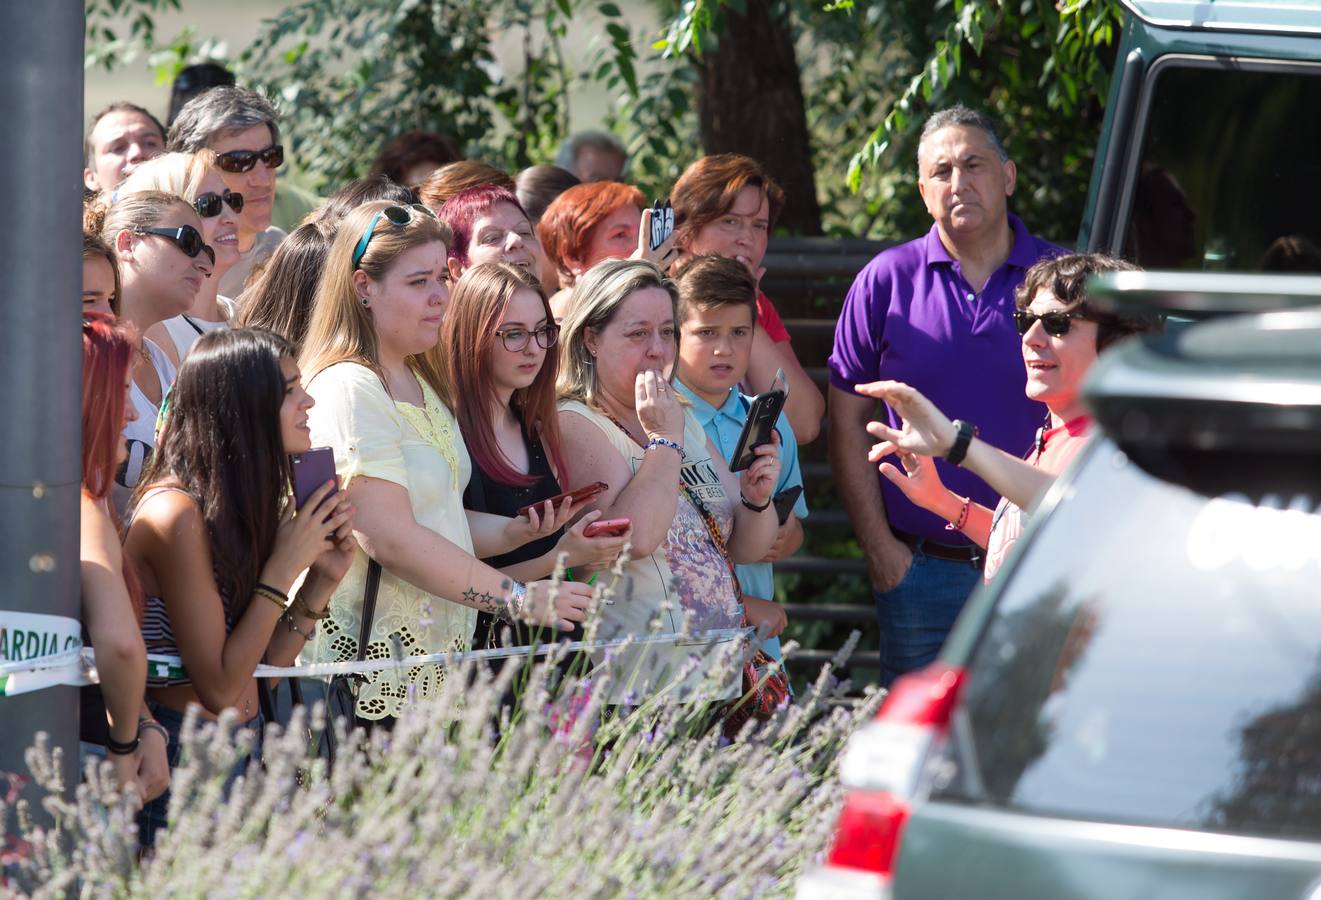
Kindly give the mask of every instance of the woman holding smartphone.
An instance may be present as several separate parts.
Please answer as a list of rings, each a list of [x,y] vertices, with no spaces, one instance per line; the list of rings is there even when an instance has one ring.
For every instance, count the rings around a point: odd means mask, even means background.
[[[258,759],[263,721],[254,670],[263,659],[275,665],[290,665],[311,635],[355,550],[351,532],[352,508],[332,480],[322,485],[298,511],[291,500],[289,455],[310,448],[307,414],[313,402],[303,389],[289,343],[271,333],[254,330],[223,330],[201,337],[181,368],[172,392],[157,452],[135,495],[125,551],[140,577],[146,598],[142,632],[150,651],[181,656],[184,672],[148,677],[150,708],[169,734],[170,764],[178,763],[180,731],[189,706],[201,705],[201,717],[212,721],[225,709],[236,709],[242,726],[254,731]],[[169,796],[162,796],[144,808],[140,821],[144,845],[152,845],[156,829],[164,824]],[[296,578],[309,571],[296,595],[291,595]]]
[[[204,149],[194,153],[168,153],[139,164],[115,192],[117,196],[144,190],[153,190],[178,195],[191,204],[201,220],[202,239],[215,252],[212,270],[197,292],[189,309],[183,313],[152,326],[145,335],[162,349],[176,369],[201,334],[228,326],[235,313],[234,301],[218,293],[220,279],[239,261],[238,224],[244,201],[242,195],[227,189],[213,151]]]
[[[192,205],[177,195],[155,191],[118,195],[112,207],[99,206],[87,215],[116,254],[120,277],[120,317],[143,334],[154,325],[188,310],[214,264],[213,252],[201,236],[202,223]],[[134,362],[132,401],[137,416],[124,426],[129,458],[117,471],[111,498],[122,515],[155,447],[155,425],[160,405],[177,372],[166,353],[150,339],[142,338],[141,352]]]
[[[523,270],[503,263],[484,263],[467,270],[454,287],[442,336],[451,402],[473,464],[473,475],[463,496],[467,509],[513,517],[528,504],[539,504],[561,493],[568,472],[556,412],[555,382],[558,374],[558,330],[539,282]],[[631,533],[626,530],[612,536],[586,537],[583,531],[600,517],[600,511],[590,511],[575,523],[485,562],[522,581],[550,577],[561,554],[575,579],[585,581],[593,571],[613,563]],[[499,630],[489,613],[479,613],[473,644],[478,647],[494,645]],[[521,646],[529,635],[526,629],[515,629],[515,642]],[[571,639],[581,635],[576,626]]]
[[[568,458],[573,460],[569,485],[575,488],[599,479],[610,485],[597,502],[606,517],[632,520],[632,560],[626,568],[628,597],[602,610],[603,638],[646,634],[658,617],[663,631],[683,631],[686,621],[694,632],[740,627],[744,618],[732,564],[763,559],[776,537],[778,522],[771,499],[780,466],[775,443],[755,448],[756,460],[736,478],[665,377],[676,356],[675,286],[656,266],[645,262],[607,259],[581,278],[565,325],[560,378],[560,422]],[[629,705],[682,676],[695,653],[699,662],[683,679],[679,692],[692,700],[704,688],[706,700],[732,697],[738,683],[701,685],[719,657],[721,643],[659,648],[637,647],[624,654],[609,697],[612,703]]]
[[[309,418],[315,443],[333,447],[340,480],[356,505],[355,530],[363,550],[331,602],[330,615],[303,657],[309,661],[355,660],[363,621],[370,557],[382,567],[365,655],[370,658],[388,658],[397,646],[410,655],[466,649],[472,639],[477,611],[568,629],[585,618],[591,592],[585,585],[519,581],[479,561],[554,533],[569,510],[544,505],[529,516],[509,518],[464,510],[461,498],[471,475],[471,462],[455,414],[441,399],[448,395],[442,367],[451,348],[438,346],[449,297],[447,257],[448,228],[424,208],[372,202],[355,209],[341,222],[316,298],[300,361],[317,405]],[[429,665],[401,673],[370,674],[358,693],[356,716],[371,723],[396,717],[412,693],[424,698],[438,687],[442,669]]]

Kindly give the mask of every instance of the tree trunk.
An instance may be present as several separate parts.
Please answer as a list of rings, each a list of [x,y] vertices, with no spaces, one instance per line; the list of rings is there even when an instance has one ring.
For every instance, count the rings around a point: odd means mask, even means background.
[[[759,160],[785,191],[786,201],[776,226],[794,234],[821,235],[821,214],[817,199],[804,100],[792,35],[785,8],[774,0],[746,0],[746,13],[741,15],[728,6],[724,7],[725,27],[719,32],[718,45],[700,55],[697,102],[703,145],[707,153],[739,152]]]

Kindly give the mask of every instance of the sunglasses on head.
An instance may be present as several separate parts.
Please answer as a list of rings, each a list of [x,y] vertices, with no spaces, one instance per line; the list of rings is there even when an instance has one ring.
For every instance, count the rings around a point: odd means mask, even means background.
[[[132,232],[141,235],[153,235],[167,238],[187,256],[191,258],[196,258],[200,252],[205,254],[214,266],[215,254],[213,248],[205,243],[200,233],[190,225],[185,225],[177,228],[144,227],[134,228]]]
[[[217,154],[216,159],[218,167],[224,171],[232,173],[243,173],[252,170],[259,160],[269,168],[274,169],[283,164],[283,147],[279,144],[274,144],[260,151],[246,150],[236,150]]]
[[[1081,311],[1054,311],[1041,314],[1037,314],[1027,310],[1015,310],[1014,315],[1015,324],[1020,336],[1025,336],[1035,322],[1040,321],[1045,332],[1049,335],[1055,337],[1062,337],[1068,334],[1073,319],[1085,320],[1087,316]]]
[[[235,214],[241,213],[244,205],[243,195],[226,189],[222,194],[208,192],[197,197],[193,204],[195,209],[201,218],[210,218],[218,216],[222,211],[222,204],[229,206]]]
[[[355,248],[352,259],[352,268],[356,270],[365,254],[378,223],[382,217],[399,228],[412,222],[415,214],[423,214],[435,220],[435,214],[427,207],[421,204],[411,204],[407,207],[394,205],[386,207],[375,214],[371,219],[369,224]]]

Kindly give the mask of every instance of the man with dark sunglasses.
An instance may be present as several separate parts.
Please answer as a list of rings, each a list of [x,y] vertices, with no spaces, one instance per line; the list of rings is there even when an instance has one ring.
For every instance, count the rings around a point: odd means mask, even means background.
[[[238,298],[252,269],[271,255],[286,233],[272,224],[279,169],[284,160],[276,110],[270,101],[256,92],[232,84],[212,88],[198,95],[183,106],[170,129],[168,146],[171,151],[194,152],[206,147],[216,153],[218,165],[229,191],[242,196],[238,235],[239,259],[220,279],[219,290],[222,295]]]
[[[934,223],[926,236],[882,251],[857,276],[841,310],[829,365],[829,451],[839,492],[867,558],[877,609],[883,684],[931,662],[980,575],[981,550],[959,532],[946,530],[946,521],[912,503],[896,485],[879,476],[866,459],[871,440],[864,429],[877,410],[875,398],[857,393],[856,385],[882,380],[907,382],[958,416],[979,413],[983,439],[1010,452],[1022,452],[1046,410],[1024,395],[1024,372],[1012,315],[1014,291],[1030,265],[1062,251],[1034,235],[1007,208],[1016,186],[1017,171],[988,116],[958,105],[932,115],[925,124],[918,147],[918,191]],[[941,475],[952,488],[991,508],[998,501],[994,491],[966,472],[941,462]]]
[[[1100,354],[1123,337],[1157,329],[1156,319],[1135,313],[1101,311],[1090,306],[1085,295],[1086,279],[1099,273],[1135,270],[1133,264],[1091,252],[1041,261],[1029,269],[1016,297],[1015,321],[1021,336],[1021,358],[1027,374],[1026,396],[1045,404],[1049,412],[1024,460],[977,438],[978,428],[967,421],[951,421],[917,389],[894,380],[856,386],[860,394],[885,401],[902,425],[872,421],[867,430],[879,440],[867,457],[873,464],[894,453],[903,467],[881,462],[880,473],[911,501],[949,522],[949,529],[962,533],[987,551],[984,578],[991,580],[1025,526],[1028,511],[1084,445],[1092,423],[1081,397],[1081,384]],[[1001,497],[994,510],[946,487],[931,460],[937,455],[986,481]]]

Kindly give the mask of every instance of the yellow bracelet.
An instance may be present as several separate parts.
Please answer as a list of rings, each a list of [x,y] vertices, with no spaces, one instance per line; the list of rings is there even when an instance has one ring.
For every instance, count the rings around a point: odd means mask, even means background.
[[[253,594],[267,598],[281,610],[285,609],[288,598],[277,591],[265,585],[259,584],[253,588]]]

